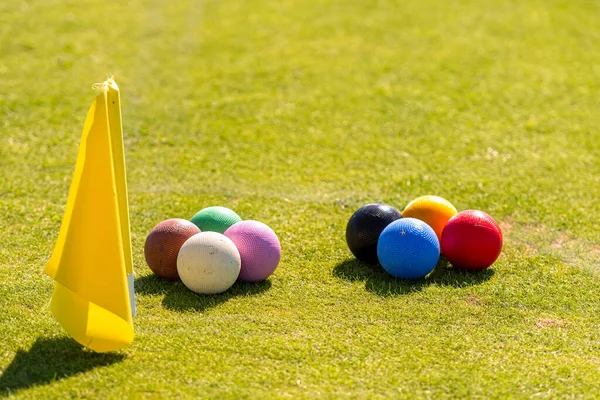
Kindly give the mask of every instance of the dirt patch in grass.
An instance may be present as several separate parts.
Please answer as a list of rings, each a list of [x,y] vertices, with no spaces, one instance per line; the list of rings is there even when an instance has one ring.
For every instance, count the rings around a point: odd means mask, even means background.
[[[563,320],[559,319],[551,318],[541,318],[535,323],[535,327],[540,329],[551,328],[564,328],[568,326],[568,323]]]
[[[504,248],[510,246],[518,251],[534,254],[549,254],[558,258],[567,264],[591,270],[600,275],[600,245],[575,237],[570,232],[553,230],[543,225],[531,224],[519,224],[509,219],[500,223],[504,238],[505,243]]]
[[[482,303],[482,299],[477,296],[473,294],[469,294],[466,299],[467,303],[476,306],[481,306],[483,302]]]

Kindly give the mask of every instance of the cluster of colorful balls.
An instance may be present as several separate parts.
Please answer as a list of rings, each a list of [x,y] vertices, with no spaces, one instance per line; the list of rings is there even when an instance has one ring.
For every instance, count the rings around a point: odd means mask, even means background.
[[[151,270],[159,277],[170,280],[180,279],[187,288],[199,294],[213,294],[225,292],[238,280],[250,282],[257,282],[268,278],[278,266],[281,256],[280,242],[274,231],[264,223],[252,220],[242,220],[238,214],[228,208],[219,206],[211,206],[198,211],[189,221],[181,218],[172,218],[161,222],[154,227],[146,238],[144,249],[145,259]]]
[[[451,203],[441,197],[428,195],[420,197],[412,201],[400,212],[388,205],[379,203],[366,205],[357,210],[351,217],[346,227],[346,241],[351,252],[361,261],[374,264],[379,263],[385,271],[396,278],[407,279],[422,279],[433,270],[442,254],[455,267],[467,270],[483,270],[492,265],[500,255],[503,242],[502,232],[496,221],[487,213],[477,210],[467,210],[459,212]]]

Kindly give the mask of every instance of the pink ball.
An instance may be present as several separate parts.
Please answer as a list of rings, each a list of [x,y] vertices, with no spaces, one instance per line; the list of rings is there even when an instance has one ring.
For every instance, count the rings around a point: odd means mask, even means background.
[[[272,274],[278,266],[281,256],[281,249],[279,239],[273,230],[265,224],[261,222],[252,220],[246,220],[234,224],[225,231],[224,235],[231,239],[238,249],[241,257],[241,268],[238,280],[252,282],[256,282],[264,280]]]

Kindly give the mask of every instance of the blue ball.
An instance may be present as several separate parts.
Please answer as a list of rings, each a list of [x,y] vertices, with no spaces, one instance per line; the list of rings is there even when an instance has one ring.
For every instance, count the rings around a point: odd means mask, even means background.
[[[433,270],[438,261],[440,254],[440,244],[435,232],[429,225],[422,221],[414,218],[403,218],[390,223],[382,232],[377,243],[377,255],[380,263],[385,271],[396,278],[407,279],[421,279]]]

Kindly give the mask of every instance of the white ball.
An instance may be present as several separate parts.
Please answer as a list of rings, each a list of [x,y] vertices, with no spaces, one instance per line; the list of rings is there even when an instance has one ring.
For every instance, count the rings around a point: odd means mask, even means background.
[[[234,243],[221,233],[206,231],[195,234],[184,243],[179,251],[177,259],[177,271],[184,285],[194,292],[202,294],[214,294],[223,292],[231,287],[239,276],[241,265],[240,253]]]

